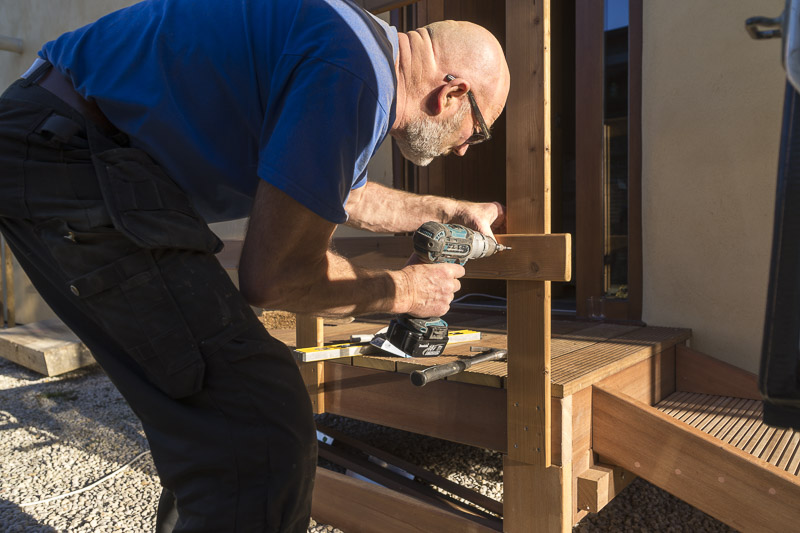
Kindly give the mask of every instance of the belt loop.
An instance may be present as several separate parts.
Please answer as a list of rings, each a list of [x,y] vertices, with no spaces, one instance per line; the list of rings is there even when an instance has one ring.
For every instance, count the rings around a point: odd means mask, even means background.
[[[26,88],[36,83],[44,74],[50,70],[54,66],[49,61],[45,60],[43,64],[41,65],[28,76],[26,78],[22,78],[21,86]]]

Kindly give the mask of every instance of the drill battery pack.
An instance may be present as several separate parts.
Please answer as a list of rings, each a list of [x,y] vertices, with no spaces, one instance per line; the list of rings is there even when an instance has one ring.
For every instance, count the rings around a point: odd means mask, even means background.
[[[440,355],[448,343],[448,324],[440,318],[425,319],[403,316],[392,320],[387,330],[386,339],[392,345],[411,357],[432,357]]]

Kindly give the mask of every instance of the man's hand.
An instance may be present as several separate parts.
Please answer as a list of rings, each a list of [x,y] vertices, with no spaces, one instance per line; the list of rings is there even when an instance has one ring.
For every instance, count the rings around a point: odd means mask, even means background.
[[[476,230],[483,234],[494,238],[494,231],[501,233],[505,233],[505,210],[502,204],[498,202],[482,203],[464,202],[460,202],[454,218],[450,222],[458,223]]]
[[[465,268],[457,264],[441,263],[443,264],[409,264],[400,271],[406,279],[407,295],[398,302],[399,308],[414,316],[423,318],[434,317],[439,317],[446,314],[454,297],[454,293],[460,289],[461,285],[459,278],[465,274]]]

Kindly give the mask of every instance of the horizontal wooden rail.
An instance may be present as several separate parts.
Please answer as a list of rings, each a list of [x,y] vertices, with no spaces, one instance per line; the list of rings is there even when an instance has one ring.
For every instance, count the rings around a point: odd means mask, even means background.
[[[512,249],[482,259],[469,261],[466,265],[466,278],[479,279],[489,279],[549,281],[569,281],[571,277],[571,234],[548,234],[542,235],[508,234],[496,236],[498,241]],[[413,252],[412,238],[408,236],[386,236],[382,237],[350,237],[333,239],[333,249],[338,253],[362,268],[383,269],[398,269],[403,267]],[[226,269],[237,270],[241,251],[242,241],[225,241],[225,249],[217,256]]]
[[[571,236],[567,234],[530,235],[524,234],[496,235],[499,243],[511,247],[511,249],[486,258],[469,261],[466,265],[466,278],[483,279],[570,281],[571,277]],[[401,268],[413,252],[411,236],[393,237],[339,238],[334,240],[333,246],[338,253],[350,259],[353,263],[366,268],[377,268],[392,269]]]
[[[605,459],[628,470],[740,531],[796,531],[800,520],[800,479],[703,432],[626,395],[594,386],[592,400],[593,450]]]
[[[384,487],[340,474],[318,467],[313,496],[312,515],[319,522],[332,525],[345,531],[357,531],[367,533],[406,533],[410,531],[458,531],[462,533],[489,533],[500,530],[488,527],[474,520],[462,517],[451,512]]]
[[[378,14],[415,3],[419,0],[356,0],[356,4],[357,4],[364,9],[373,13],[374,14]]]

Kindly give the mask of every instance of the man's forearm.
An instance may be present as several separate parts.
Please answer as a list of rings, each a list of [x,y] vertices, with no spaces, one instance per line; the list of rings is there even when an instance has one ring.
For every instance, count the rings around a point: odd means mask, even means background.
[[[343,316],[355,316],[374,313],[400,313],[408,311],[411,306],[407,276],[401,271],[382,271],[362,269],[353,265],[346,259],[329,251],[317,264],[306,264],[284,272],[280,279],[272,280],[270,284],[273,289],[269,293],[267,301],[261,302],[261,306],[291,311],[299,313],[313,313],[320,316],[338,317]]]
[[[454,199],[429,195],[419,195],[389,188],[369,182],[358,193],[357,201],[352,202],[348,201],[347,210],[349,215],[348,226],[371,231],[388,233],[414,231],[423,223],[432,220],[447,222],[457,219],[460,203]]]

